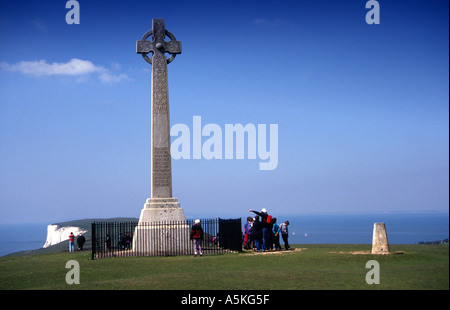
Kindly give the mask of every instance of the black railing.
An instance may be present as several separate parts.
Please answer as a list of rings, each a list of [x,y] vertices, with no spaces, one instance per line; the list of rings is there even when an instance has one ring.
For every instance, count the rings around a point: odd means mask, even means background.
[[[189,219],[185,221],[166,221],[146,223],[130,222],[92,222],[92,258],[131,256],[158,256],[191,255],[194,253],[194,245],[190,238],[191,227],[195,224],[193,219]],[[201,243],[203,254],[220,253],[242,250],[241,225],[241,219],[222,219],[202,219],[200,223],[204,232],[204,237]]]

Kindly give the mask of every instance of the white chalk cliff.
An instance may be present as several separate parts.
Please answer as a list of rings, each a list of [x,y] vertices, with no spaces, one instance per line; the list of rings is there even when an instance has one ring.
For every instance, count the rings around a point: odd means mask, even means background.
[[[83,234],[88,230],[84,230],[79,227],[74,227],[70,226],[60,227],[57,225],[48,225],[47,230],[47,238],[43,248],[46,248],[64,241],[68,240],[71,232],[76,236],[78,236],[80,232]]]

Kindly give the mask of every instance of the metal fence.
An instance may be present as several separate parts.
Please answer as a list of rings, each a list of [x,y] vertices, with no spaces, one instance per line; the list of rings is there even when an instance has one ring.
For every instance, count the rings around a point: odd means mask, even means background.
[[[192,255],[194,252],[194,245],[190,237],[191,228],[194,224],[194,220],[189,219],[185,221],[168,221],[145,223],[138,223],[137,221],[127,222],[93,222],[91,227],[92,231],[92,258],[136,256],[159,256]],[[201,219],[201,225],[204,232],[204,237],[201,243],[203,254],[220,253],[242,250],[241,219],[219,219]]]

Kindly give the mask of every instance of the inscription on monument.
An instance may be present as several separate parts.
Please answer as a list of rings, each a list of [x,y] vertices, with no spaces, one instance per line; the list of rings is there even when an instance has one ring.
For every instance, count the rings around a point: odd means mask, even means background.
[[[155,99],[153,106],[153,113],[156,114],[168,114],[168,96],[166,92],[165,93],[163,87],[159,87],[154,93]]]
[[[153,177],[153,186],[160,187],[171,186],[171,170],[170,159],[171,161],[169,149],[170,148],[162,147],[159,148],[155,147],[152,154],[153,160],[153,169],[152,173]]]
[[[169,107],[168,102],[167,67],[166,63],[166,59],[164,55],[155,55],[154,58],[161,58],[161,61],[153,61],[153,105],[153,114],[168,114]]]

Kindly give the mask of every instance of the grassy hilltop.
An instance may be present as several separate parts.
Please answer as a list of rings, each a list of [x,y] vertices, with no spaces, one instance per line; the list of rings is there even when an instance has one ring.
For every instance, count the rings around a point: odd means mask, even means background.
[[[449,245],[391,245],[391,255],[370,255],[371,244],[355,245],[320,244],[312,245],[294,245],[296,251],[286,251],[261,254],[249,252],[206,255],[202,257],[181,256],[171,257],[133,257],[107,258],[96,260],[91,260],[91,222],[96,221],[136,221],[136,218],[113,218],[111,219],[86,219],[54,224],[61,226],[76,226],[87,230],[85,251],[68,253],[66,241],[48,248],[14,253],[0,258],[0,289],[95,289],[109,290],[114,289],[188,290],[196,289],[203,290],[316,290],[354,289],[363,290],[449,290]],[[65,280],[68,270],[65,266],[69,260],[76,260],[80,265],[80,285],[68,285]],[[380,268],[380,284],[366,284],[366,274],[371,270],[366,268],[366,263],[370,260],[378,261]]]
[[[404,290],[449,290],[449,247],[445,245],[391,245],[392,254],[382,256],[369,254],[371,245],[324,245],[295,245],[296,251],[255,254],[250,252],[207,255],[200,257],[183,256],[169,257],[127,257],[92,260],[90,251],[69,253],[65,252],[0,257],[0,289],[106,289],[190,290],[194,289],[207,290],[285,290],[320,289]],[[65,280],[66,274],[69,270],[64,267],[69,260],[76,260],[80,265],[80,284],[68,285]],[[380,284],[367,285],[365,278],[370,269],[365,269],[368,260],[377,260],[380,267]]]

